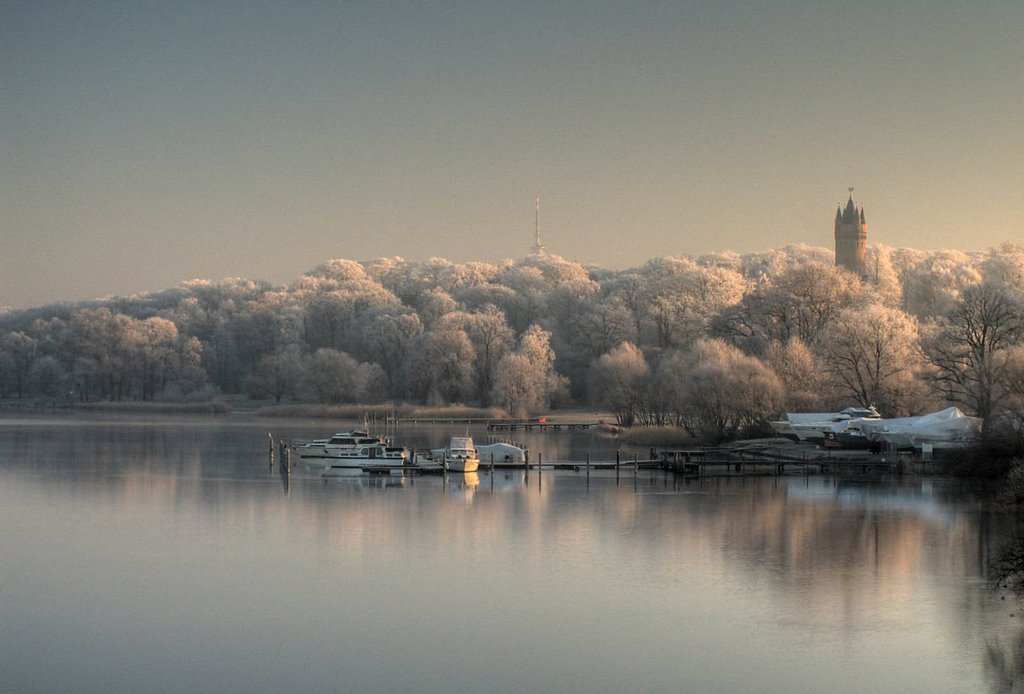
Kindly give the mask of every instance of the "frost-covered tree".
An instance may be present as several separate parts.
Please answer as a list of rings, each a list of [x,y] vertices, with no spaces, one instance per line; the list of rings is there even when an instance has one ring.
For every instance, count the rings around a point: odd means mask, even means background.
[[[0,346],[0,399],[5,399],[13,396],[17,393],[15,376],[16,370],[16,365],[12,355]]]
[[[502,357],[511,349],[515,336],[514,331],[508,326],[504,313],[491,304],[476,313],[465,314],[464,327],[476,354],[475,369],[477,391],[484,402],[490,397],[494,381],[496,367]]]
[[[356,400],[356,373],[359,365],[357,361],[346,353],[328,348],[320,348],[312,355],[305,370],[307,375],[308,385],[320,403],[334,404]]]
[[[595,405],[608,408],[615,414],[617,422],[623,426],[631,426],[642,419],[645,409],[645,400],[649,385],[649,368],[643,353],[631,342],[623,342],[595,360],[590,369],[589,382],[590,402]]]
[[[70,382],[69,375],[59,360],[51,356],[43,356],[32,363],[29,375],[33,393],[38,396],[49,398],[65,398],[70,392],[69,384]]]
[[[644,266],[641,273],[646,279],[645,294],[647,303],[641,330],[641,343],[662,349],[692,345],[694,341],[706,335],[711,319],[728,307],[740,303],[749,283],[733,268],[696,263],[687,259],[661,258]]]
[[[981,273],[986,282],[1007,284],[1019,293],[1024,294],[1024,244],[1007,242],[989,251],[981,265]]]
[[[634,343],[633,320],[628,308],[620,301],[613,299],[609,301],[596,300],[570,320],[567,330],[570,344],[582,355],[590,359],[595,358],[608,352],[624,342]]]
[[[141,395],[142,400],[152,400],[165,389],[180,359],[180,341],[177,328],[172,321],[157,317],[152,317],[135,323],[130,327],[135,334],[134,344],[138,352],[137,361]]]
[[[425,332],[415,341],[410,357],[409,379],[411,392],[422,401],[433,403],[460,403],[470,401],[475,394],[474,365],[477,357],[471,341],[465,330],[455,321],[438,321],[437,325]]]
[[[925,342],[925,352],[935,370],[931,382],[944,397],[961,405],[970,412],[983,418],[993,412],[1006,364],[1006,351],[1018,344],[1024,336],[1024,309],[1020,298],[1007,285],[989,282],[965,288],[960,299],[939,324],[937,329]]]
[[[492,400],[514,416],[524,415],[544,410],[550,407],[554,401],[566,392],[567,380],[555,371],[555,354],[550,345],[551,333],[536,325],[529,327],[520,338],[515,350],[504,355],[497,364],[492,392]]]
[[[759,359],[744,354],[736,348],[721,340],[700,340],[687,361],[680,416],[687,432],[711,442],[717,442],[740,435],[766,430],[768,420],[780,411],[782,400],[782,386],[777,376]]]
[[[517,294],[513,289],[499,284],[480,284],[461,288],[452,295],[458,304],[468,311],[479,311],[490,305],[494,306],[506,314],[511,310],[515,311],[517,304]]]
[[[115,400],[130,398],[137,354],[137,341],[132,329],[133,319],[128,316],[114,313],[105,308],[91,310],[83,310],[74,315],[72,323],[84,357],[92,359],[97,366],[100,379],[100,397]]]
[[[364,270],[368,276],[394,295],[404,304],[411,305],[415,299],[424,288],[417,276],[417,264],[405,260],[399,257],[382,258],[362,263]]]
[[[916,321],[898,309],[875,304],[844,309],[822,334],[819,343],[827,375],[835,391],[841,396],[851,398],[862,407],[875,406],[888,416],[905,416],[916,411],[923,395],[916,377],[922,366]]]
[[[430,288],[418,298],[416,308],[423,324],[427,328],[431,328],[440,319],[458,309],[458,304],[445,290],[437,288]]]
[[[370,362],[361,362],[356,371],[354,384],[356,400],[363,403],[379,403],[386,399],[388,384],[383,370],[378,364]]]
[[[997,434],[1017,457],[1024,453],[1024,345],[1018,345],[1008,349],[1001,355],[1003,360],[1003,370],[1001,376],[998,413],[993,426],[987,425],[988,433]]]
[[[519,353],[513,352],[503,356],[496,370],[491,396],[492,401],[503,408],[513,417],[527,417],[539,402],[535,387],[535,368],[528,358]]]
[[[903,296],[899,273],[895,265],[893,249],[887,246],[874,244],[867,247],[866,254],[866,267],[871,294],[873,301],[888,307],[899,308],[903,307]]]
[[[294,394],[300,387],[303,381],[307,376],[305,369],[306,364],[297,345],[293,345],[277,353],[266,355],[260,359],[252,386],[252,390],[260,397],[264,394],[274,398],[279,405],[283,397],[287,394]]]
[[[406,370],[411,348],[423,331],[423,326],[419,316],[411,308],[397,307],[378,310],[367,314],[361,324],[358,335],[362,359],[379,364],[383,372],[386,384],[386,392],[394,397],[404,397],[407,383]]]
[[[659,258],[625,271],[588,268],[549,254],[498,263],[455,263],[438,257],[419,263],[392,257],[364,262],[329,260],[284,288],[246,279],[191,280],[169,290],[73,305],[64,304],[0,313],[0,336],[21,336],[0,338],[0,397],[30,396],[49,389],[53,379],[31,377],[54,372],[54,358],[79,399],[208,397],[212,393],[260,392],[266,398],[279,391],[271,358],[288,351],[307,359],[322,347],[344,352],[357,362],[357,371],[384,377],[389,397],[445,401],[496,397],[501,360],[518,351],[507,329],[524,336],[531,325],[546,329],[556,376],[571,378],[571,396],[584,400],[590,364],[625,340],[635,345],[660,374],[648,392],[640,419],[657,421],[679,389],[667,369],[709,335],[721,337],[751,354],[763,356],[786,384],[788,409],[838,404],[836,394],[799,372],[827,374],[833,369],[813,361],[825,357],[817,338],[831,333],[843,308],[870,302],[904,310],[917,319],[936,360],[958,343],[947,339],[962,319],[953,315],[970,287],[982,283],[1004,286],[1010,296],[1020,295],[1024,247],[1010,242],[985,254],[869,247],[866,281],[834,267],[832,249],[795,246],[763,253],[722,253],[697,258]],[[974,386],[950,386],[941,392],[973,411]],[[995,405],[1002,397],[997,377],[991,388]],[[954,366],[965,379],[979,370]],[[949,383],[950,370],[931,367]],[[515,372],[513,359],[503,368],[506,375]],[[493,317],[504,313],[506,327]]]
[[[932,319],[949,313],[957,303],[964,288],[978,284],[981,280],[981,276],[972,258],[963,252],[946,250],[940,251],[921,251],[902,249],[894,253],[894,263],[900,272],[903,291],[904,311],[920,319]]]
[[[289,288],[287,301],[302,308],[302,335],[310,350],[326,347],[347,351],[355,350],[355,334],[366,313],[400,305],[399,299],[370,275],[361,264],[348,260],[332,260],[317,267]],[[280,344],[263,350],[263,354],[279,350]]]
[[[537,322],[545,311],[550,286],[546,280],[542,271],[535,267],[513,266],[502,269],[497,279],[498,284],[513,291],[513,295],[505,298],[498,306],[504,311],[511,326],[518,331],[524,330],[531,324]]]
[[[770,344],[765,356],[766,363],[779,378],[783,388],[783,404],[785,410],[793,412],[809,412],[824,411],[831,406],[832,394],[826,384],[826,369],[821,359],[808,345],[798,338],[794,337],[784,343],[774,342]]]
[[[861,293],[860,279],[844,269],[822,263],[806,263],[783,270],[777,275],[763,279],[754,290],[745,295],[741,302],[724,310],[713,321],[711,333],[755,353],[763,352],[771,342],[786,342],[795,336],[806,343],[813,342],[842,309],[854,303]]]
[[[24,398],[28,393],[30,370],[36,355],[38,341],[21,331],[12,331],[3,336],[0,340],[0,354],[4,355],[3,361],[0,365],[6,368],[6,381],[11,384],[11,388],[18,398]]]

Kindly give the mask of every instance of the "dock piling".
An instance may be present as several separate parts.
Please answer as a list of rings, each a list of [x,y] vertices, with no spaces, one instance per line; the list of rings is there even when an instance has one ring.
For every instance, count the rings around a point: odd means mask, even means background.
[[[278,456],[280,468],[282,473],[290,474],[291,470],[290,448],[285,440],[278,440]]]

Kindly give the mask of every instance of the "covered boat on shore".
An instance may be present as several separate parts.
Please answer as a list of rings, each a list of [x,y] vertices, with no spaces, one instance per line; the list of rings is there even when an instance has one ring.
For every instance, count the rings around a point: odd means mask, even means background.
[[[865,408],[855,407],[848,407],[838,412],[814,413],[787,413],[785,420],[769,422],[779,435],[798,441],[806,442],[823,443],[829,432],[835,432],[837,424],[842,424],[841,429],[846,430],[851,422],[865,420],[880,420],[881,416],[874,407]]]
[[[861,425],[868,439],[899,449],[921,449],[925,446],[931,446],[932,450],[957,448],[962,448],[976,442],[981,437],[981,418],[967,416],[955,406],[922,416],[887,419],[870,422],[865,422]]]
[[[863,418],[857,418],[833,423],[831,427],[825,430],[825,436],[823,444],[826,448],[861,449],[869,449],[877,445],[868,438],[862,426]],[[872,417],[871,421],[879,421]]]

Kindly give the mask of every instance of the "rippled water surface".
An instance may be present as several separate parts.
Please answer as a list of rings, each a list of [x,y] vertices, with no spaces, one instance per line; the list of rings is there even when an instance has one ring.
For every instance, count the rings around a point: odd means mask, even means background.
[[[1008,535],[1008,519],[989,510],[982,496],[954,481],[910,479],[888,482],[793,476],[678,480],[659,471],[503,473],[447,477],[352,477],[321,479],[318,471],[298,465],[289,478],[267,464],[268,432],[291,439],[325,435],[344,425],[225,420],[107,421],[74,419],[0,419],[0,691],[25,692],[921,692],[1009,692],[1022,668],[1020,605],[988,587],[984,565]],[[616,445],[590,432],[532,434],[523,441],[547,460],[613,459]],[[452,428],[436,425],[400,430],[398,441],[419,446],[442,445]]]

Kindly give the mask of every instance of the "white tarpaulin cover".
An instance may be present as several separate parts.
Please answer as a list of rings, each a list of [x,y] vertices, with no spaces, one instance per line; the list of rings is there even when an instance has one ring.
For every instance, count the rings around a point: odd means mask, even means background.
[[[525,463],[525,452],[522,448],[506,443],[493,443],[495,444],[479,445],[476,447],[479,459],[484,464],[491,462],[493,457],[493,461],[497,463],[505,462],[516,463]]]
[[[966,416],[957,407],[950,407],[924,416],[875,420],[864,420],[860,425],[862,430],[870,440],[887,442],[899,448],[919,447],[925,442],[939,445],[951,443],[965,443],[975,440],[980,432],[982,422],[979,418]]]

